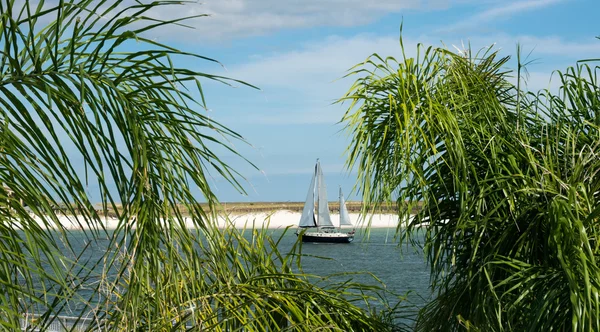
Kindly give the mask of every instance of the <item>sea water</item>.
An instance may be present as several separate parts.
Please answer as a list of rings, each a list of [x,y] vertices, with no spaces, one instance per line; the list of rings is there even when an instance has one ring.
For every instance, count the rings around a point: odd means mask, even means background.
[[[351,275],[351,279],[356,282],[365,284],[380,285],[390,292],[406,298],[410,304],[420,307],[426,303],[431,297],[431,292],[429,288],[429,269],[426,264],[423,252],[419,247],[404,243],[401,244],[394,240],[395,229],[375,228],[368,232],[362,231],[357,231],[354,242],[347,244],[304,243],[302,247],[302,266],[305,273],[314,274],[323,276],[342,273],[365,272]],[[280,242],[280,250],[284,250],[293,245],[295,238],[286,233],[286,241]],[[349,279],[350,275],[346,275],[339,278]],[[373,279],[374,275],[378,280]],[[390,303],[394,300],[390,298]]]
[[[357,283],[380,286],[386,288],[387,300],[393,305],[403,297],[405,305],[414,306],[415,310],[424,305],[431,297],[431,293],[429,289],[429,271],[422,252],[419,248],[405,243],[401,244],[394,240],[395,229],[376,228],[369,231],[357,230],[354,242],[348,244],[302,243],[302,268],[304,273],[321,276],[339,275],[332,280],[341,281],[350,280]],[[108,239],[103,241],[92,241],[93,248],[89,248],[90,242],[85,233],[81,231],[71,231],[69,235],[74,254],[83,249],[85,255],[79,259],[95,262],[103,255],[109,243]],[[282,253],[288,252],[298,240],[292,230],[284,234],[282,230],[267,230],[275,239],[283,235],[278,248]],[[80,310],[77,306],[71,308],[71,315],[77,315]],[[90,296],[93,288],[89,288],[90,294],[81,294],[85,297]],[[246,232],[245,236],[250,237],[252,232]]]

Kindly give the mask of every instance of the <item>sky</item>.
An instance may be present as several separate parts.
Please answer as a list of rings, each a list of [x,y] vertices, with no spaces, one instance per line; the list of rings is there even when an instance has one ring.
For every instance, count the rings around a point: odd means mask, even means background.
[[[162,29],[153,37],[164,43],[219,60],[221,65],[203,61],[182,63],[192,69],[242,80],[259,87],[255,89],[240,85],[230,86],[208,81],[203,85],[210,116],[243,136],[249,143],[231,142],[238,151],[256,165],[257,170],[230,154],[219,155],[247,178],[243,183],[248,193],[240,194],[216,175],[212,179],[212,186],[222,202],[259,201],[301,201],[305,199],[316,159],[320,158],[328,188],[329,200],[336,200],[339,185],[350,199],[358,199],[357,192],[351,192],[356,180],[356,171],[345,168],[347,158],[346,149],[350,141],[340,121],[348,105],[335,103],[351,86],[353,78],[342,78],[352,66],[363,61],[373,53],[400,58],[400,26],[407,53],[414,54],[417,44],[441,46],[454,50],[470,44],[475,50],[492,45],[505,55],[512,55],[514,60],[518,43],[533,61],[528,67],[528,89],[556,88],[556,79],[551,80],[552,72],[575,64],[578,59],[600,58],[600,27],[595,23],[600,9],[600,0],[388,0],[207,0],[202,3],[191,3],[152,13],[157,18],[207,14],[186,23],[193,28],[170,27]],[[512,59],[509,69],[517,67]]]

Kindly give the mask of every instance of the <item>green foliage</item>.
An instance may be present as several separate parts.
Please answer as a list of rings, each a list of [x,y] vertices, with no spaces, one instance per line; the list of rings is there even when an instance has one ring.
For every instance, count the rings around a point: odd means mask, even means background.
[[[119,286],[136,295],[128,302],[129,310],[123,310],[119,300],[120,292],[114,292],[111,298],[115,301],[113,309],[106,312],[109,317],[101,317],[102,324],[115,324],[120,330],[159,330],[168,327],[202,329],[212,331],[234,331],[238,330],[259,331],[311,331],[317,329],[344,331],[393,330],[398,323],[393,308],[382,306],[379,300],[372,295],[383,291],[380,287],[362,285],[347,281],[331,282],[326,278],[303,273],[300,266],[299,248],[293,246],[288,253],[281,253],[278,248],[280,241],[291,234],[284,233],[274,238],[264,229],[252,230],[249,237],[246,231],[209,229],[203,232],[192,233],[193,251],[181,262],[171,258],[165,260],[162,271],[153,288],[138,281],[127,277]],[[391,315],[389,320],[374,314],[376,302],[385,314]],[[130,266],[128,274],[140,273]]]
[[[229,85],[233,80],[174,65],[180,60],[217,62],[205,57],[181,51],[147,38],[148,31],[165,28],[170,24],[182,24],[183,19],[168,21],[151,20],[148,13],[180,1],[155,1],[151,3],[107,1],[20,2],[5,0],[0,1],[0,183],[0,294],[0,327],[5,330],[19,330],[23,314],[37,314],[33,325],[45,330],[63,314],[74,315],[77,320],[92,318],[88,329],[135,330],[182,330],[186,328],[212,330],[346,330],[393,329],[394,311],[385,311],[380,315],[372,314],[368,306],[369,297],[361,293],[369,289],[352,283],[316,288],[294,263],[299,248],[282,255],[264,230],[253,235],[251,243],[234,230],[216,231],[210,221],[220,207],[208,183],[212,173],[225,179],[242,192],[242,177],[217,157],[217,152],[237,153],[230,147],[229,140],[245,141],[240,135],[211,120],[205,113],[205,102],[200,80],[215,80]],[[112,210],[118,220],[116,230],[107,230],[104,215]],[[62,205],[71,216],[72,225],[65,224],[57,210]],[[197,202],[194,193],[200,193],[208,203],[207,213]],[[98,189],[101,208],[96,209],[89,195]],[[83,248],[73,240],[78,237],[86,243]],[[187,220],[180,211],[187,211]]]
[[[417,57],[408,57],[404,54],[401,61],[374,55],[352,69],[350,74],[359,76],[350,90],[340,101],[351,103],[343,119],[353,139],[349,147],[348,168],[358,168],[359,182],[366,204],[389,200],[396,201],[406,222],[397,227],[406,240],[424,228],[427,260],[431,268],[431,284],[437,296],[420,313],[416,328],[423,331],[446,330],[517,331],[564,330],[592,331],[600,329],[600,269],[596,259],[600,253],[598,245],[600,207],[600,94],[596,67],[581,65],[556,74],[562,85],[557,95],[550,91],[527,93],[520,89],[522,78],[517,76],[518,86],[512,83],[511,72],[504,69],[508,60],[490,48],[474,54],[469,49],[455,54],[445,49],[417,47]],[[421,201],[424,207],[412,218],[408,218],[410,205]]]

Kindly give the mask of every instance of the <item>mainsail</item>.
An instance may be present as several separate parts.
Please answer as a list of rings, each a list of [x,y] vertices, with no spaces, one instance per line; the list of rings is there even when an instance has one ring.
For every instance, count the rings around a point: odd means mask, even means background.
[[[317,227],[315,219],[314,211],[315,207],[315,183],[317,172],[318,162],[315,167],[315,171],[312,177],[312,179],[307,196],[299,224],[299,227]]]
[[[299,224],[299,228],[317,228],[317,231],[307,232],[297,230],[296,235],[302,238],[302,242],[348,243],[351,243],[354,239],[355,231],[343,233],[332,223],[328,205],[326,187],[322,170],[318,158],[313,175]],[[341,225],[352,225],[350,221],[348,212],[346,208],[342,192],[340,187],[340,219]]]
[[[327,192],[323,174],[322,170],[318,161],[317,162],[317,176],[318,208],[318,216],[317,223],[319,227],[334,227],[330,217],[328,204],[327,197]]]
[[[317,162],[305,203],[298,227],[334,227],[330,217],[326,191],[326,187],[322,170],[318,159]],[[315,216],[315,206],[317,210],[317,214]]]
[[[346,207],[344,198],[341,187],[340,186],[339,193],[339,197],[340,217],[340,226],[343,225],[348,225],[352,226],[352,224],[350,220],[349,214]]]

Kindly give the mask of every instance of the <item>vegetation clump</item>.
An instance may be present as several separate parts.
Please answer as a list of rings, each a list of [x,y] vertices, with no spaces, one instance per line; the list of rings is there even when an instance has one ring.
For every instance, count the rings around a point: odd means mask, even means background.
[[[407,239],[415,239],[426,224],[424,247],[431,270],[431,283],[436,296],[420,313],[416,327],[420,331],[451,331],[456,330],[507,331],[594,331],[600,329],[600,276],[598,236],[600,232],[600,88],[597,77],[598,67],[587,61],[553,75],[561,82],[558,91],[527,92],[523,88],[525,70],[519,54],[516,74],[505,68],[509,59],[491,48],[474,53],[469,49],[455,53],[445,49],[419,46],[415,58],[402,54],[400,61],[375,54],[354,68],[350,74],[359,76],[350,90],[340,101],[350,103],[343,120],[351,137],[347,166],[358,170],[365,205],[382,201],[423,202],[421,210],[397,230]],[[398,204],[406,216],[411,209]]]

